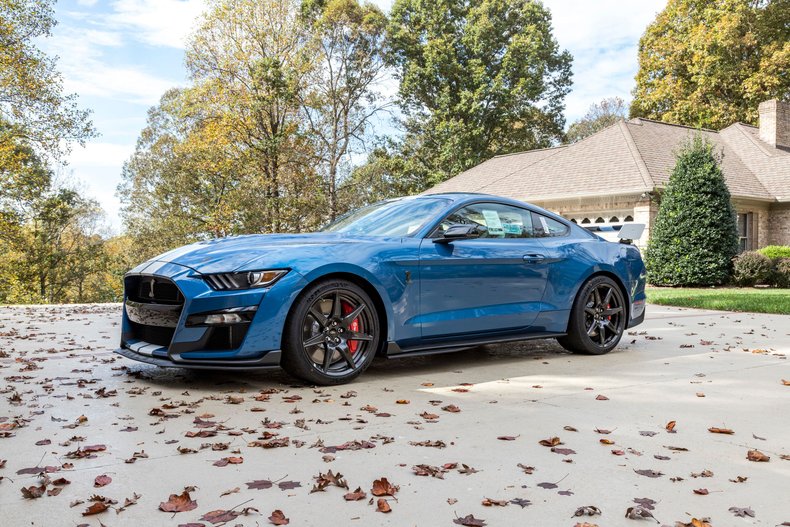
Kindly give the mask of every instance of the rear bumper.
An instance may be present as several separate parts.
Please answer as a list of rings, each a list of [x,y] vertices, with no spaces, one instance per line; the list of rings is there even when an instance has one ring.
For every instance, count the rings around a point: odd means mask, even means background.
[[[166,349],[154,344],[149,344],[141,341],[131,345],[125,346],[114,350],[117,354],[133,360],[163,367],[177,367],[191,369],[198,369],[246,371],[267,370],[279,367],[281,354],[280,350],[267,351],[262,357],[256,359],[214,360],[207,359],[193,360],[184,359],[178,354],[168,354],[166,358],[161,355],[155,356],[147,353]]]

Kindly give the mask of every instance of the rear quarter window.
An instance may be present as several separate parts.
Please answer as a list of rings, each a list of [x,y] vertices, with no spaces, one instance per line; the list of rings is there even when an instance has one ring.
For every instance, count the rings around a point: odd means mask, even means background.
[[[536,237],[561,237],[567,235],[570,230],[568,226],[558,221],[543,215],[533,212],[532,215],[533,230]]]

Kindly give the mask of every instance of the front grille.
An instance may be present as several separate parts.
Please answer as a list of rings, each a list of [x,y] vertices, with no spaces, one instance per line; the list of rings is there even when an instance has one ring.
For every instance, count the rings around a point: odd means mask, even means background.
[[[127,300],[127,315],[136,312],[139,319],[135,320],[130,319],[131,334],[128,339],[134,339],[166,347],[170,346],[176,328],[174,323],[180,315],[183,307],[184,298],[175,283],[166,278],[149,276],[132,275],[125,278],[125,288]],[[145,316],[141,316],[140,310],[150,312]],[[166,316],[162,316],[160,312],[164,307]],[[136,306],[132,309],[134,303],[142,304]],[[146,309],[146,305],[152,306]]]
[[[125,280],[125,285],[128,299],[130,298],[138,302],[147,303],[170,304],[170,305],[183,304],[184,298],[177,286],[171,281],[165,278],[149,276],[128,276]]]

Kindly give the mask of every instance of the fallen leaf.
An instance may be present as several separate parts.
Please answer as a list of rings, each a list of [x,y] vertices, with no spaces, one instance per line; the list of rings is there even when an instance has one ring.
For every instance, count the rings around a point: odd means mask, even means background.
[[[605,401],[610,399],[607,396],[603,395],[597,395],[595,399],[601,401]]]
[[[521,498],[515,498],[511,500],[510,499],[510,503],[518,505],[524,508],[530,505],[531,505],[531,501]]]
[[[642,519],[646,519],[650,518],[655,519],[652,513],[648,510],[641,506],[628,507],[625,513],[626,518],[637,520]]]
[[[770,457],[756,449],[747,451],[747,459],[751,461],[758,462],[768,462],[770,459]]]
[[[560,438],[555,436],[547,439],[539,440],[539,444],[546,447],[552,447],[563,444],[560,439]]]
[[[484,498],[481,503],[484,506],[500,506],[502,507],[507,506],[508,502],[507,500],[497,500],[489,498]]]
[[[277,509],[272,512],[270,517],[268,518],[270,522],[274,525],[288,525],[290,521],[284,514],[281,510]]]
[[[635,472],[640,475],[652,478],[657,478],[663,475],[664,474],[659,471],[654,471],[649,469],[645,469],[639,470],[634,469],[634,473]]]
[[[352,492],[346,493],[343,498],[347,501],[356,501],[364,499],[366,496],[366,492],[362,491],[361,487],[357,487],[357,489]]]
[[[374,496],[394,496],[400,488],[393,485],[388,481],[386,477],[381,477],[383,478],[374,480],[372,487],[371,492]]]
[[[104,512],[108,509],[108,505],[102,501],[98,501],[89,506],[82,514],[82,516],[88,516],[98,514]]]
[[[731,435],[734,434],[734,431],[726,428],[711,427],[707,430],[712,433]]]
[[[94,487],[98,488],[101,487],[105,486],[112,482],[112,478],[106,475],[100,475],[95,478],[94,483]]]
[[[377,509],[376,507],[377,512],[387,513],[391,512],[391,508],[389,504],[386,499],[380,497],[377,501]]]
[[[197,508],[197,502],[191,499],[188,491],[184,490],[180,495],[171,494],[167,502],[160,502],[159,509],[165,512],[173,512],[173,513],[190,511]]]
[[[674,433],[675,431],[676,421],[673,420],[668,422],[665,427],[666,431],[670,433]]]
[[[29,499],[34,499],[39,498],[45,494],[46,488],[46,484],[39,486],[34,486],[24,487],[20,489],[24,498]]]
[[[476,518],[471,514],[464,517],[456,517],[453,521],[453,523],[467,527],[484,527],[486,524],[484,520]]]
[[[735,507],[731,507],[727,510],[733,513],[737,517],[755,517],[755,513],[752,509],[748,507],[744,508]]]
[[[442,407],[442,410],[452,413],[458,413],[462,410],[459,407],[453,404],[452,404]]]
[[[588,516],[600,515],[601,511],[598,507],[590,505],[591,506],[586,506],[578,507],[574,513],[572,517],[578,517],[587,515]]]
[[[498,436],[497,438],[498,440],[509,441],[515,441],[518,436]]]
[[[568,448],[564,448],[552,447],[551,450],[554,453],[565,456],[576,454],[576,452],[572,449]]]
[[[701,495],[708,495],[709,493],[709,491],[705,488],[701,488],[699,489],[694,489],[693,492],[694,494]]]

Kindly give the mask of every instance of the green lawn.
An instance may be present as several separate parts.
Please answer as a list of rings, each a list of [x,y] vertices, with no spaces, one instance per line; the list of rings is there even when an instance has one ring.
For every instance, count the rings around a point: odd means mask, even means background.
[[[790,289],[719,288],[658,288],[650,287],[646,290],[648,302],[656,304],[674,306],[717,310],[785,314],[790,314]]]

